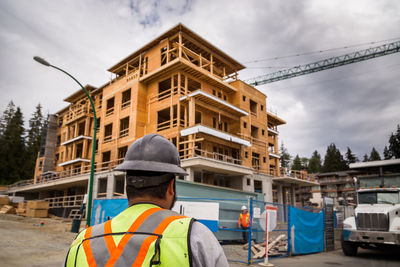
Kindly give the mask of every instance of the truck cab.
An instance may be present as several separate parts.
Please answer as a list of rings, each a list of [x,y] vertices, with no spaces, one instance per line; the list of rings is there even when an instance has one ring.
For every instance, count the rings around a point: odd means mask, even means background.
[[[375,188],[373,189],[361,189],[357,191],[357,206],[355,209],[355,216],[346,218],[343,223],[343,228],[342,249],[345,255],[353,256],[356,255],[358,247],[365,247],[370,248],[386,246],[400,246],[400,188]]]

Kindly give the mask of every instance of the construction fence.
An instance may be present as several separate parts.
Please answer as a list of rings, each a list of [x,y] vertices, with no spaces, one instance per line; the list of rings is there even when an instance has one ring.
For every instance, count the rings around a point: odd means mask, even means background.
[[[275,203],[262,202],[262,197],[234,198],[218,198],[188,197],[178,196],[177,201],[173,209],[181,214],[195,218],[207,226],[214,233],[218,240],[222,243],[229,262],[237,262],[248,264],[265,261],[265,245],[266,235],[265,228],[266,222],[265,215],[267,206],[276,209],[276,227],[269,232],[267,249],[269,257],[280,257],[325,251],[325,224],[324,211],[320,209],[302,208]],[[102,223],[114,217],[129,206],[126,199],[95,199],[93,209],[92,220],[93,224]],[[250,225],[248,230],[243,230],[237,225],[242,206],[246,206],[250,214]],[[243,244],[244,235],[248,235],[248,244]]]

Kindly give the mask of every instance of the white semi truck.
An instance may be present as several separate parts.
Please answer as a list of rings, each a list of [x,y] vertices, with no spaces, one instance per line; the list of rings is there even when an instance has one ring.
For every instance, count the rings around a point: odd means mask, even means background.
[[[345,255],[352,256],[356,255],[359,247],[370,248],[375,248],[391,246],[395,246],[400,250],[400,175],[399,171],[400,163],[400,159],[388,160],[360,163],[351,164],[350,168],[365,173],[359,176],[360,188],[357,192],[357,205],[355,209],[354,216],[346,218],[343,223],[342,249]]]
[[[343,230],[342,249],[345,255],[352,256],[356,255],[358,247],[378,247],[391,245],[400,247],[400,188],[377,188],[375,189],[360,189],[358,192],[358,204],[355,210],[355,216],[345,219],[343,223]]]

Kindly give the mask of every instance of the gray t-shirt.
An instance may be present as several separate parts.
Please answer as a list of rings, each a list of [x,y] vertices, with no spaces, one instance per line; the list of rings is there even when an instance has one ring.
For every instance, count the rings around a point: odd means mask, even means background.
[[[218,241],[214,235],[206,226],[199,222],[195,221],[192,226],[190,236],[190,245],[192,253],[193,267],[211,267],[216,266],[220,267],[229,266],[227,259],[221,246]]]

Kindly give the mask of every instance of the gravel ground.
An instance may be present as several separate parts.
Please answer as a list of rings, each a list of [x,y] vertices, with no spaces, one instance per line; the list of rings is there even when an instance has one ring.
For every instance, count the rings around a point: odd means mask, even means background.
[[[77,234],[69,232],[72,224],[58,219],[49,219],[28,218],[16,215],[0,214],[0,245],[1,249],[0,258],[0,266],[13,266],[17,267],[36,266],[63,266],[64,259],[70,244]],[[44,225],[40,226],[40,221],[44,221]]]

